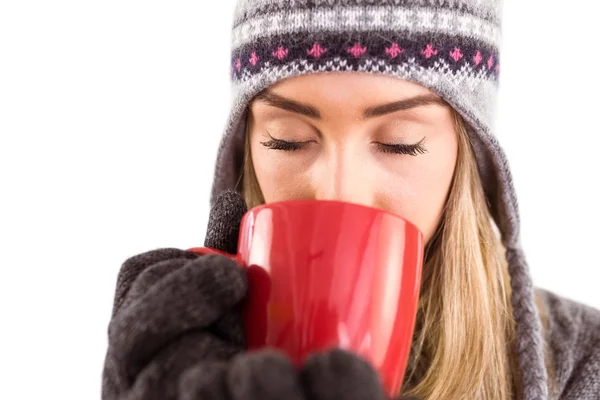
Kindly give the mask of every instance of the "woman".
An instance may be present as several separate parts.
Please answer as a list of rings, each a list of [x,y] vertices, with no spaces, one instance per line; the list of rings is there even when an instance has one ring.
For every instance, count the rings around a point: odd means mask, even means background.
[[[226,248],[236,239],[222,217],[237,208],[218,199],[218,194],[231,188],[243,193],[248,206],[289,199],[335,199],[386,209],[409,219],[423,231],[427,245],[416,331],[402,394],[427,399],[600,399],[600,312],[533,287],[519,239],[519,214],[507,161],[491,130],[499,70],[500,5],[497,1],[339,0],[289,1],[241,1],[236,11],[232,63],[235,101],[219,153],[212,199],[215,209],[207,239],[215,247]],[[384,398],[373,369],[358,357],[339,351],[316,355],[297,373],[282,356],[270,353],[240,354],[244,343],[235,306],[245,295],[246,285],[239,268],[220,256],[201,257],[178,249],[164,249],[136,256],[125,263],[119,278],[104,378],[104,398],[262,398],[361,399]]]

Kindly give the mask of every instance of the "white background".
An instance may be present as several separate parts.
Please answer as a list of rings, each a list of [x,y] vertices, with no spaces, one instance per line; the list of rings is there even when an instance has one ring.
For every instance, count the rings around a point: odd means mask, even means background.
[[[209,191],[218,140],[225,124],[229,102],[229,37],[233,6],[232,0],[206,1],[47,1],[5,0],[0,3],[0,244],[1,372],[0,399],[58,398],[63,399],[97,399],[100,395],[100,379],[115,280],[121,263],[128,257],[154,248],[171,246],[185,248],[202,244],[207,220]],[[497,123],[498,133],[511,162],[521,206],[523,241],[537,285],[600,308],[599,214],[598,174],[600,170],[599,75],[597,4],[584,0],[557,3],[541,0],[525,2],[514,0],[505,3],[501,88]]]

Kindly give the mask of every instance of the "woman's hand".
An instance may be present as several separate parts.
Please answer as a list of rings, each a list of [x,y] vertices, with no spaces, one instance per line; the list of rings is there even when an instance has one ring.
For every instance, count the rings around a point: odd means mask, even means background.
[[[229,362],[202,362],[187,371],[182,378],[180,389],[186,395],[180,400],[255,400],[342,400],[383,400],[387,399],[377,374],[370,364],[354,354],[341,350],[333,350],[323,353],[317,353],[312,356],[298,369],[293,366],[287,357],[274,350],[265,350],[257,352],[244,353],[235,357]],[[405,400],[409,398],[399,398]]]
[[[109,325],[108,348],[103,379],[103,399],[177,399],[179,376],[190,367],[202,361],[213,360],[225,360],[244,349],[242,319],[235,306],[244,298],[247,289],[245,273],[236,263],[223,256],[198,256],[193,253],[175,249],[162,249],[140,255],[128,260],[123,266],[121,276],[131,277],[131,285],[127,291],[120,287],[117,292],[126,292],[116,298],[114,314]]]
[[[108,347],[103,373],[102,396],[104,400],[124,399],[156,400],[180,399],[183,394],[179,391],[180,379],[187,370],[201,362],[224,361],[244,350],[243,324],[239,306],[247,291],[247,283],[245,271],[229,258],[218,255],[201,256],[189,251],[170,248],[151,251],[130,258],[123,264],[118,276],[112,317],[109,324]],[[211,212],[209,226],[205,244],[226,252],[235,247],[241,217],[245,211],[245,204],[230,193],[223,198]]]

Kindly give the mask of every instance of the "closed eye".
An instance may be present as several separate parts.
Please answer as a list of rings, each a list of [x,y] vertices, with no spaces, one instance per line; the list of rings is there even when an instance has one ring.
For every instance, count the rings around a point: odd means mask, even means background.
[[[302,142],[294,141],[288,141],[280,139],[274,138],[268,131],[267,133],[269,136],[270,140],[262,142],[259,142],[264,146],[273,150],[292,151],[296,151],[300,150],[310,143],[311,141]]]
[[[415,156],[427,153],[427,149],[423,145],[425,137],[418,142],[414,144],[397,143],[399,144],[382,143],[378,142],[374,143],[379,151],[383,153]],[[274,138],[269,133],[270,140],[266,141],[260,142],[264,147],[274,150],[289,151],[299,151],[308,145],[311,141],[304,142],[290,141]]]
[[[270,149],[274,150],[293,151],[297,151],[302,149],[307,142],[298,142],[286,141],[278,139],[272,139],[265,142],[259,142],[264,146]]]
[[[379,143],[375,143],[379,151],[389,154],[398,154],[414,156],[427,153],[427,149],[423,146],[424,138],[417,143],[413,144],[407,144],[401,143],[397,144]]]

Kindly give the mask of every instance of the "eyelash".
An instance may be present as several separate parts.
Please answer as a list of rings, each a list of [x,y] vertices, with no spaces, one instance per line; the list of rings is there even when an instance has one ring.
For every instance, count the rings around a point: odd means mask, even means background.
[[[417,143],[413,144],[395,144],[375,143],[379,151],[388,154],[397,154],[415,156],[427,153],[427,149],[423,146],[424,138]],[[262,145],[272,150],[291,151],[298,151],[305,147],[309,142],[295,142],[276,139],[269,135],[272,139],[265,142],[261,142]]]
[[[271,137],[271,140],[265,142],[261,142],[262,145],[268,148],[273,150],[292,151],[297,151],[302,149],[309,142],[294,142],[277,139]]]
[[[424,138],[418,142],[414,144],[391,144],[377,143],[377,146],[381,152],[389,154],[402,154],[406,155],[415,156],[427,153],[427,149],[423,146]]]

